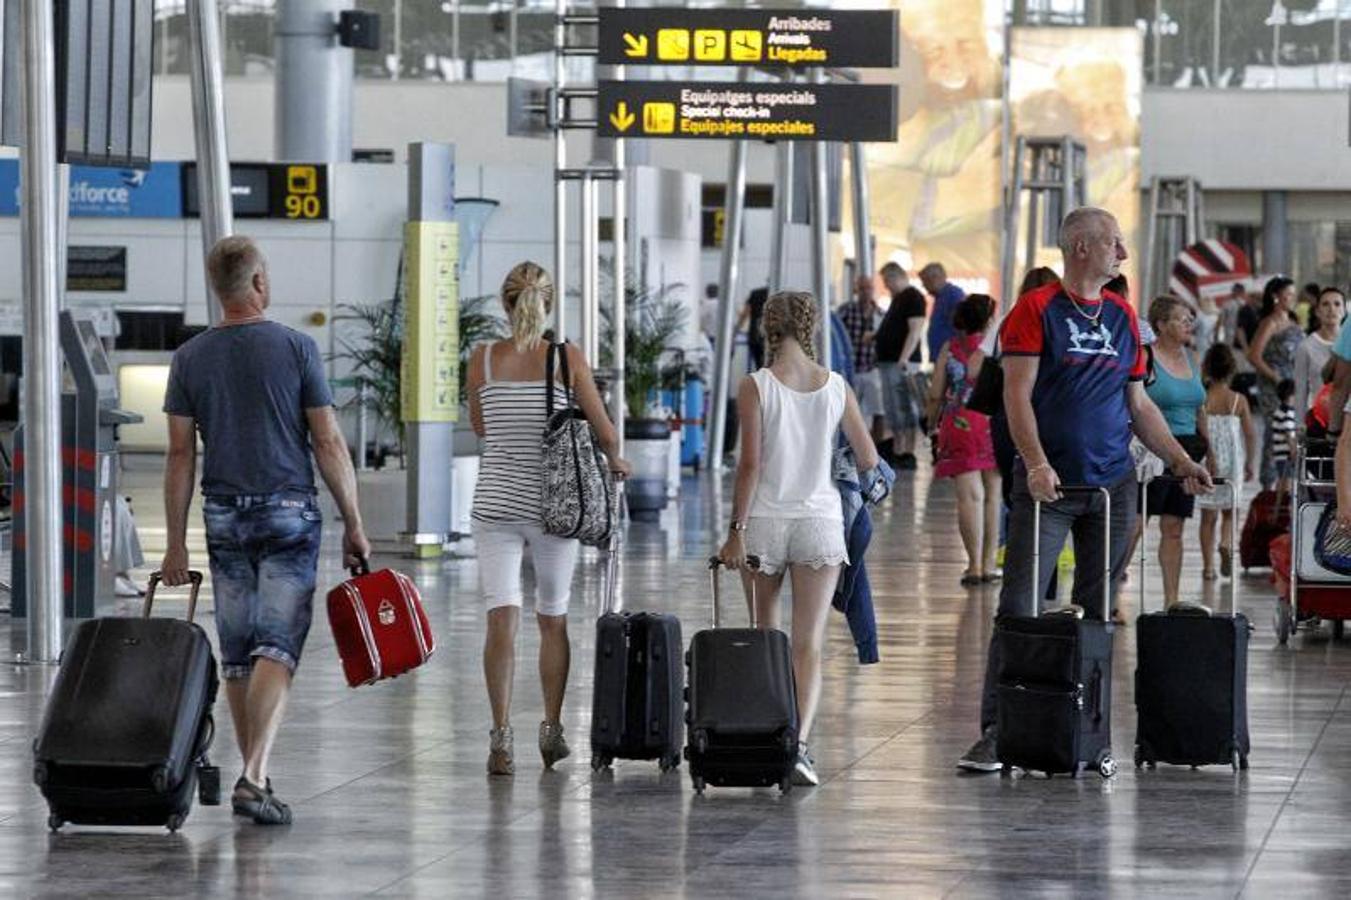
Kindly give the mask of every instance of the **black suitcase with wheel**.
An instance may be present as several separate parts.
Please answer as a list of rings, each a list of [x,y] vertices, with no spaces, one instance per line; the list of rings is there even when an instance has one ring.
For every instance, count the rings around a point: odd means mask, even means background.
[[[997,755],[1001,765],[1048,774],[1067,773],[1077,777],[1084,769],[1095,769],[1105,778],[1116,772],[1110,738],[1111,664],[1114,627],[1110,621],[1110,526],[1105,528],[1103,619],[1082,618],[1061,611],[1028,617],[1002,617],[995,625],[1001,660],[997,683]],[[1110,493],[1106,488],[1060,487],[1061,492],[1090,491],[1102,494],[1107,522],[1111,519]],[[1039,571],[1040,503],[1035,504],[1033,572]],[[1039,611],[1037,580],[1033,577],[1034,611]]]
[[[218,687],[216,661],[204,630],[192,622],[202,575],[194,571],[187,621],[150,617],[159,572],[151,576],[142,618],[101,618],[81,623],[65,649],[34,749],[34,778],[49,805],[49,826],[55,831],[65,823],[127,826],[164,825],[172,831],[182,826],[197,793],[204,804],[219,803],[219,771],[209,765],[206,755],[214,733],[212,710]]]
[[[663,772],[679,766],[683,741],[683,705],[684,671],[682,660],[683,643],[680,620],[671,614],[615,611],[621,527],[613,528],[607,563],[606,605],[597,623],[597,633],[591,733],[592,769],[601,770],[617,759],[658,760]]]
[[[686,753],[694,789],[701,794],[706,784],[721,786],[779,786],[782,791],[789,790],[798,747],[799,722],[790,642],[787,635],[777,629],[719,628],[719,563],[715,557],[710,563],[713,584],[714,628],[695,633],[688,654],[688,742]]]
[[[1247,618],[1236,610],[1237,572],[1229,581],[1230,615],[1212,614],[1202,607],[1180,604],[1172,610],[1144,613],[1144,539],[1141,543],[1141,614],[1137,620],[1137,667],[1135,675],[1135,697],[1137,709],[1136,766],[1163,762],[1178,765],[1231,765],[1235,772],[1247,768],[1250,749],[1246,691],[1248,643],[1252,628]],[[1231,547],[1237,515],[1237,503],[1231,521]]]

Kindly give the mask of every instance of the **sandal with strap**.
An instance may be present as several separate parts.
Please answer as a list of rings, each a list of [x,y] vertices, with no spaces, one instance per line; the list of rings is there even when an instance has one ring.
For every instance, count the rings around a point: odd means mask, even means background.
[[[292,814],[289,806],[276,798],[272,791],[270,779],[267,779],[266,786],[259,786],[242,777],[235,784],[232,800],[232,810],[235,815],[250,817],[258,825],[290,825],[292,821]]]

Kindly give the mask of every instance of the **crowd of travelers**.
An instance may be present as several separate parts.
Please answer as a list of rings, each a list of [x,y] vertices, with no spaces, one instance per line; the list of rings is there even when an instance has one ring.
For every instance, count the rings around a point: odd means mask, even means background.
[[[1310,426],[1337,437],[1341,524],[1351,526],[1351,449],[1339,424],[1351,385],[1351,336],[1344,327],[1345,293],[1276,276],[1253,292],[1243,283],[1194,303],[1172,296],[1130,298],[1120,267],[1129,255],[1118,222],[1105,210],[1081,207],[1065,217],[1058,236],[1064,270],[1029,270],[1010,303],[961,290],[938,261],[921,267],[917,287],[903,267],[889,261],[824,323],[809,293],[756,291],[744,312],[754,369],[735,391],[741,438],[728,530],[715,549],[720,562],[740,570],[761,628],[780,626],[779,593],[786,578],[792,586],[791,645],[800,727],[794,781],[812,786],[820,780],[808,747],[821,691],[823,641],[829,611],[844,581],[867,583],[854,527],[861,503],[841,500],[839,454],[848,455],[856,489],[863,473],[915,472],[926,455],[933,478],[951,482],[965,562],[961,586],[997,585],[1000,616],[1030,615],[1034,597],[1055,597],[1057,557],[1071,533],[1077,558],[1067,610],[1098,618],[1106,576],[1117,593],[1147,525],[1136,514],[1142,501],[1160,524],[1156,561],[1165,605],[1180,603],[1185,524],[1199,506],[1203,580],[1233,578],[1235,549],[1229,542],[1233,493],[1256,478],[1265,488],[1287,485],[1293,445]],[[292,812],[273,790],[268,764],[310,623],[320,531],[312,458],[342,514],[344,565],[356,566],[369,557],[352,468],[314,341],[265,317],[270,295],[265,258],[251,239],[232,236],[213,248],[206,269],[226,314],[219,324],[175,353],[164,403],[171,439],[165,481],[169,536],[162,577],[170,586],[188,581],[186,529],[199,435],[206,448],[201,482],[225,685],[243,767],[231,798],[235,813],[263,824],[289,824]],[[469,418],[484,447],[472,509],[486,622],[482,663],[491,715],[487,771],[509,777],[516,767],[511,711],[525,562],[531,567],[544,710],[537,746],[546,769],[571,754],[562,718],[571,657],[567,618],[579,543],[541,529],[540,441],[548,404],[576,403],[616,479],[630,471],[586,358],[564,344],[566,384],[549,370],[555,287],[545,269],[527,261],[510,270],[500,292],[510,336],[475,348],[467,367]],[[958,764],[972,772],[998,769],[995,681],[1000,649],[990,642],[977,739]],[[967,405],[989,366],[1003,376],[992,413]],[[817,359],[821,329],[849,340],[843,365]],[[876,628],[869,605],[858,632],[861,661],[876,661]],[[1141,486],[1141,465],[1169,475]],[[1111,507],[1098,494],[1063,490],[1069,486],[1106,489]],[[241,378],[218,379],[216,372],[242,368]]]

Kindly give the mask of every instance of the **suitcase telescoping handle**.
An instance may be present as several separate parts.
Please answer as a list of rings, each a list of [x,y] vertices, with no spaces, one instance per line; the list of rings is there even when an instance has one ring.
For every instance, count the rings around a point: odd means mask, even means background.
[[[1061,495],[1073,493],[1100,493],[1104,501],[1104,554],[1103,621],[1108,621],[1111,616],[1111,496],[1109,488],[1086,485],[1062,485],[1057,488]],[[1040,615],[1040,600],[1045,591],[1039,585],[1040,561],[1040,537],[1041,501],[1034,500],[1033,543],[1033,576],[1031,580],[1033,595],[1033,609],[1034,617]],[[1052,577],[1056,577],[1056,572],[1053,568]]]
[[[1139,545],[1139,610],[1142,615],[1146,612],[1146,572],[1147,560],[1146,555],[1148,516],[1148,486],[1154,480],[1179,482],[1187,480],[1176,476],[1164,474],[1164,475],[1146,477],[1141,483],[1141,506],[1140,515],[1143,523]],[[1231,553],[1237,546],[1237,530],[1239,491],[1240,484],[1235,483],[1231,492],[1231,512],[1229,528]],[[1237,614],[1237,587],[1238,579],[1231,576],[1229,586],[1230,615]],[[1216,489],[1231,483],[1229,479],[1214,477],[1211,482]]]
[[[724,565],[720,558],[715,555],[710,557],[708,566],[711,576],[713,611],[713,629],[720,628],[720,608],[721,604],[720,589],[720,572]],[[758,627],[756,608],[755,583],[753,577],[750,581],[751,596],[750,601],[750,619],[752,628]],[[748,566],[753,570],[758,570],[760,566],[759,556],[747,555],[746,560]]]
[[[623,544],[623,534],[622,519],[624,496],[621,477],[616,477],[612,484],[611,497],[611,527],[606,556],[605,584],[603,597],[602,614],[620,611],[623,607],[618,592],[618,581],[619,559]]]
[[[193,622],[199,593],[203,580],[202,572],[196,570],[188,570],[190,589],[187,622]],[[148,619],[151,615],[156,589],[162,580],[162,572],[156,571],[149,576],[143,607],[143,617]]]

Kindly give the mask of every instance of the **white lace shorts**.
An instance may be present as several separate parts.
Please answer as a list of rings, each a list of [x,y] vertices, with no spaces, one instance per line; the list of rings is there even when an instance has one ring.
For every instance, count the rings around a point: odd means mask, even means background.
[[[767,575],[779,574],[791,564],[807,565],[814,569],[848,563],[848,557],[843,531],[843,524],[839,519],[827,518],[786,519],[762,517],[749,517],[747,524],[745,544],[748,554],[758,556],[760,560],[760,571]]]

